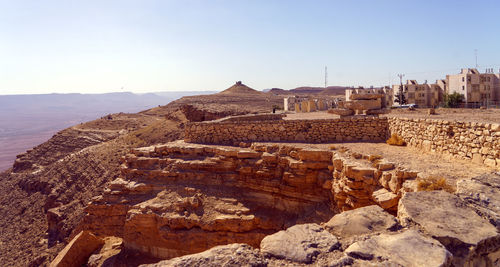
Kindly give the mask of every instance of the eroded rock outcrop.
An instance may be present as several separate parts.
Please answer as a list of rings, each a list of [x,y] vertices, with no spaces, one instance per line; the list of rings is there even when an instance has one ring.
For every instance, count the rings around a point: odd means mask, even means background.
[[[409,267],[426,266],[430,267],[433,266],[439,267],[450,266],[452,257],[451,253],[447,251],[445,247],[436,240],[422,235],[414,230],[409,230],[404,232],[395,234],[382,234],[375,236],[363,241],[359,241],[348,247],[345,251],[349,256],[363,260],[378,261],[380,265],[387,266],[405,266]]]
[[[471,208],[467,206],[465,202],[455,195],[442,191],[433,191],[429,192],[410,192],[405,194],[399,203],[398,213],[398,217],[404,226],[408,226],[415,225],[443,244],[453,255],[453,264],[457,266],[493,266],[499,263],[500,236],[496,228],[487,220],[482,218]]]
[[[126,247],[142,251],[161,258],[169,258],[203,251],[217,245],[243,242],[257,247],[265,236],[300,222],[318,222],[325,221],[333,215],[330,186],[331,174],[328,167],[331,163],[331,151],[300,150],[291,147],[283,146],[254,146],[250,149],[186,144],[182,142],[173,142],[162,146],[137,149],[125,159],[122,177],[112,182],[104,195],[93,200],[86,210],[88,214],[81,225],[81,229],[88,229],[99,235],[110,235],[123,237]]]
[[[395,229],[399,226],[398,222],[394,216],[386,212],[380,207],[376,205],[369,206],[343,212],[332,217],[324,226],[328,230],[335,235],[344,238],[355,237],[368,234],[384,232]]]
[[[231,245],[217,246],[206,251],[199,253],[176,258],[169,260],[159,262],[155,264],[141,265],[141,267],[179,267],[202,266],[241,266],[262,267],[267,266],[268,262],[259,251],[246,244],[229,244]]]
[[[321,253],[327,253],[339,248],[340,244],[337,238],[322,227],[316,224],[305,224],[301,225],[296,225],[287,229],[266,237],[261,241],[260,248],[262,253],[267,254],[273,257],[286,259],[295,262],[306,263],[310,263],[314,261],[315,257]]]
[[[72,240],[58,255],[55,259],[51,262],[50,267],[65,267],[80,266],[86,263],[88,258],[93,252],[104,244],[103,240],[95,236],[91,233],[87,231],[82,231],[72,239]]]
[[[457,195],[471,206],[478,214],[487,219],[500,230],[500,173],[491,173],[468,179],[462,179],[457,182]]]
[[[103,195],[95,198],[86,209],[87,214],[78,229],[90,230],[100,236],[115,236],[123,238],[125,247],[144,252],[153,256],[165,259],[203,251],[215,246],[233,243],[245,243],[257,247],[265,236],[296,224],[326,222],[339,210],[348,210],[369,205],[378,204],[390,211],[395,211],[397,201],[401,194],[401,184],[410,172],[404,171],[387,162],[352,158],[330,150],[307,148],[297,146],[256,143],[247,148],[193,144],[177,141],[162,145],[137,149],[125,157],[121,176],[110,184]],[[380,179],[391,175],[395,175],[387,183],[388,201],[373,193],[385,188]]]

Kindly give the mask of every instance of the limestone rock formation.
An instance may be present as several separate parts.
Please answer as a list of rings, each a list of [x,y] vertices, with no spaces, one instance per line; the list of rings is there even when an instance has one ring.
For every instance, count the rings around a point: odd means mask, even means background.
[[[236,267],[241,266],[262,267],[267,266],[268,262],[266,258],[257,250],[246,244],[229,244],[231,245],[217,246],[206,251],[199,253],[176,258],[169,260],[159,262],[155,264],[149,264],[141,265],[141,267],[180,267],[203,266],[211,267],[226,266]]]
[[[92,253],[94,251],[104,244],[103,240],[95,236],[91,233],[87,231],[82,231],[72,239],[72,240],[58,255],[55,259],[51,262],[50,267],[65,267],[80,266],[86,263],[88,258]]]
[[[414,230],[409,230],[402,233],[394,234],[381,234],[377,236],[373,236],[366,240],[357,242],[348,247],[345,251],[349,256],[363,260],[369,260],[382,261],[379,265],[397,265],[411,267],[424,266],[431,267],[435,266],[438,267],[451,266],[451,253],[447,251],[445,247],[435,240],[424,236]]]
[[[340,244],[335,236],[334,236],[317,224],[305,224],[301,225],[295,225],[283,231],[265,237],[261,242],[260,246],[262,253],[270,255],[274,257],[286,259],[294,262],[307,263],[313,262],[316,256],[321,253],[331,252],[335,249],[339,248]]]
[[[249,148],[225,147],[189,144],[179,141],[159,146],[137,149],[125,158],[121,177],[110,184],[104,195],[95,198],[86,209],[87,214],[81,225],[81,229],[87,229],[99,235],[123,237],[125,247],[135,249],[165,259],[203,251],[214,246],[232,243],[246,243],[258,248],[261,239],[268,235],[299,222],[319,222],[328,220],[333,214],[330,206],[331,190],[327,182],[331,177],[331,172],[328,167],[331,163],[332,151],[301,150],[287,146],[253,146]]]
[[[477,215],[472,208],[467,207],[466,203],[456,196],[443,191],[432,191],[428,192],[407,192],[399,202],[398,217],[404,226],[410,226],[414,224],[433,237],[441,242],[453,255],[453,264],[458,266],[479,264],[480,263],[490,264],[489,266],[499,262],[500,236],[496,228],[486,220]]]
[[[395,229],[398,225],[396,218],[392,215],[386,212],[380,207],[376,205],[368,206],[343,212],[332,217],[323,227],[335,235],[343,238],[387,231],[388,230]]]
[[[473,179],[462,179],[457,182],[457,195],[469,204],[479,214],[487,219],[500,230],[500,174],[496,173],[491,173],[472,178]]]
[[[96,267],[113,266],[117,263],[116,260],[121,252],[123,248],[123,241],[121,238],[113,237],[105,237],[103,239],[104,243],[101,248],[95,251],[90,256],[87,262],[87,267]]]

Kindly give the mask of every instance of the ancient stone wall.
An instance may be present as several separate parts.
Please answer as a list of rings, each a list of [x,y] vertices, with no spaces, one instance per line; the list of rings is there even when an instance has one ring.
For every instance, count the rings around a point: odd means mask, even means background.
[[[215,122],[191,123],[186,126],[185,133],[185,141],[195,143],[235,145],[240,142],[255,141],[303,142],[312,143],[342,142],[349,141],[385,141],[387,137],[387,118],[369,117],[354,117],[337,119],[319,120],[295,120],[261,121],[225,122]]]
[[[193,143],[237,145],[241,142],[259,142],[257,141],[324,143],[358,141],[385,141],[391,134],[395,133],[402,137],[408,145],[427,151],[434,152],[455,158],[470,160],[477,163],[500,169],[500,124],[464,122],[426,119],[392,118],[380,118],[368,116],[366,117],[352,117],[324,120],[278,120],[256,121],[227,121],[199,122],[188,124],[185,130],[185,141]]]
[[[472,160],[474,162],[492,167],[500,168],[500,124],[465,122],[461,122],[440,120],[424,119],[392,118],[388,118],[389,132],[397,134],[403,138],[409,146],[416,147],[426,151],[435,152],[456,158]]]

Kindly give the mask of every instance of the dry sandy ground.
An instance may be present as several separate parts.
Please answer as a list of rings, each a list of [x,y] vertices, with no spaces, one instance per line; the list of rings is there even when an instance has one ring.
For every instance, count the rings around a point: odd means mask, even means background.
[[[430,119],[440,119],[453,121],[454,120],[459,121],[493,123],[500,123],[500,109],[490,109],[486,110],[476,109],[452,109],[438,108],[435,115],[428,115],[428,109],[418,109],[414,110],[402,109],[394,109],[388,114],[382,116],[393,117],[417,118]],[[334,114],[330,114],[325,111],[316,111],[318,112],[302,113],[289,113],[284,119],[288,120],[307,119],[326,119],[339,118],[339,116]]]
[[[479,109],[455,109],[439,108],[435,110],[437,115],[428,115],[428,109],[416,109],[412,111],[407,109],[393,109],[390,114],[385,115],[391,117],[423,118],[436,119],[442,119],[452,121],[480,122],[489,123],[500,123],[500,109],[489,109],[485,110]]]

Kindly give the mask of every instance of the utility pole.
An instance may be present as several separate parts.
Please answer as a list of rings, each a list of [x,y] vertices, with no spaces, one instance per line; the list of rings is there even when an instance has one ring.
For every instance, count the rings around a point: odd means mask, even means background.
[[[398,101],[400,105],[401,105],[405,104],[406,100],[405,102],[403,90],[402,78],[406,75],[402,74],[399,74],[397,75],[400,79],[400,83],[398,97]]]
[[[327,66],[325,66],[325,85],[324,86],[326,90],[327,87]]]

